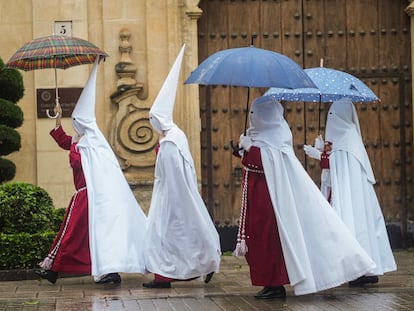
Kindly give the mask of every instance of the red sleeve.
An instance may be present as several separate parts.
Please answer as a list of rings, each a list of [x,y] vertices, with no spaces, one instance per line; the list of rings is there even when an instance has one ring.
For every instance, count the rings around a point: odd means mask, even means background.
[[[232,156],[235,156],[239,158],[241,158],[241,156],[238,150],[233,150],[232,154],[234,155]]]
[[[69,158],[70,164],[73,169],[80,168],[82,167],[81,160],[81,156],[79,152],[76,147],[77,144],[75,143],[70,145],[70,154]]]
[[[257,147],[253,145],[247,153],[246,150],[242,160],[242,164],[247,167],[251,169],[259,170],[263,170],[263,165],[262,165],[260,148]]]
[[[65,150],[70,150],[71,145],[72,137],[66,134],[61,125],[60,127],[54,129],[50,131],[50,134],[52,137],[61,148]]]

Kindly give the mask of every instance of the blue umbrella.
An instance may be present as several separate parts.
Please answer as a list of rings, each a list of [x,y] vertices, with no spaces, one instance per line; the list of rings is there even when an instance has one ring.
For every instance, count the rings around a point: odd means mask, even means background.
[[[298,88],[315,88],[316,86],[305,72],[295,61],[284,55],[273,51],[257,48],[252,45],[249,47],[235,48],[218,51],[207,58],[193,71],[184,83],[189,84],[235,86],[248,87],[246,111],[248,111],[248,107],[251,87],[273,87],[293,89]],[[247,125],[247,115],[246,113],[245,126],[245,133]]]
[[[308,68],[304,70],[316,85],[317,89],[304,88],[294,89],[270,88],[264,95],[270,95],[278,100],[293,101],[297,101],[327,103],[335,101],[345,97],[350,98],[352,102],[374,102],[380,100],[367,85],[354,76],[345,72],[333,69],[322,67]],[[320,129],[320,117],[318,120],[318,129]]]
[[[194,83],[204,85],[215,85],[251,87],[275,87],[292,89],[299,88],[315,88],[316,86],[300,66],[294,61],[285,55],[272,51],[258,48],[251,46],[249,47],[235,48],[218,51],[207,58],[194,70],[184,83],[189,84]]]
[[[352,75],[345,72],[323,67],[318,67],[304,70],[316,85],[318,89],[296,89],[292,90],[277,88],[271,88],[264,94],[271,95],[279,100],[294,101],[317,102],[322,102],[326,103],[335,101],[345,97],[350,98],[352,102],[374,102],[380,100],[369,87],[359,79]]]

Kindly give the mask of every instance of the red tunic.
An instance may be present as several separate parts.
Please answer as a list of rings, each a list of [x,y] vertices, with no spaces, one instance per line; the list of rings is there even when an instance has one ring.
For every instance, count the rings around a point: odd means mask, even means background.
[[[248,179],[247,208],[245,225],[246,243],[248,250],[245,257],[249,265],[251,281],[253,285],[260,286],[279,286],[289,284],[289,280],[280,241],[276,219],[268,189],[264,173],[260,173],[249,171]],[[256,171],[263,171],[260,149],[256,147],[251,147],[250,151],[245,153],[242,162],[243,166]],[[243,170],[243,177],[247,173]]]
[[[331,168],[329,166],[329,153],[328,153],[325,151],[321,153],[320,166],[321,169],[327,169]]]
[[[79,274],[91,274],[91,264],[89,244],[88,223],[88,203],[85,178],[83,173],[80,154],[76,149],[76,144],[71,143],[72,138],[65,133],[61,126],[55,130],[51,130],[50,134],[61,148],[70,151],[69,155],[70,165],[72,167],[74,184],[76,191],[71,199],[59,231],[55,238],[48,256],[53,260],[52,271]]]

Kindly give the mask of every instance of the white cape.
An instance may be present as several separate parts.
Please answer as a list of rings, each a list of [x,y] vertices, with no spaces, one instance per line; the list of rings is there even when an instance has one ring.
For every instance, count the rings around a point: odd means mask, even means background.
[[[146,217],[136,200],[122,172],[118,162],[112,150],[107,142],[100,139],[100,144],[87,144],[82,137],[78,145],[81,155],[82,164],[87,185],[88,199],[90,249],[92,266],[92,276],[99,277],[107,273],[116,272],[145,273],[144,240]]]
[[[176,279],[188,279],[219,271],[221,252],[219,236],[205,205],[198,191],[197,182],[193,161],[191,157],[185,135],[178,127],[174,126],[161,141],[155,167],[155,177],[152,198],[148,218],[146,240],[146,265],[149,272]]]
[[[87,82],[72,113],[72,124],[77,133],[81,136],[77,146],[81,154],[81,160],[87,187],[88,201],[89,236],[92,271],[95,280],[108,273],[125,272],[145,273],[145,264],[143,250],[143,245],[145,230],[146,216],[137,202],[125,178],[113,151],[97,124],[95,116],[96,88],[96,80],[99,60],[97,56],[94,65]]]
[[[334,211],[296,157],[292,149],[286,146],[279,149],[261,145],[261,152],[264,171],[277,221],[281,243],[291,286],[293,286],[296,295],[307,294],[338,286],[370,272],[375,268],[375,264],[359,244]]]
[[[377,266],[373,273],[375,275],[382,275],[383,273],[396,270],[396,265],[390,245],[384,220],[373,185],[369,180],[366,171],[362,166],[359,160],[352,154],[343,150],[333,150],[330,155],[330,166],[332,193],[331,200],[332,206],[365,250],[366,250]]]
[[[376,180],[362,139],[357,112],[353,103],[347,97],[333,103],[329,110],[326,125],[326,140],[332,142],[332,149],[329,158],[331,181],[331,205],[362,246],[375,262],[377,266],[373,274],[380,275],[386,272],[396,270],[396,265],[390,245],[384,220],[373,185]]]

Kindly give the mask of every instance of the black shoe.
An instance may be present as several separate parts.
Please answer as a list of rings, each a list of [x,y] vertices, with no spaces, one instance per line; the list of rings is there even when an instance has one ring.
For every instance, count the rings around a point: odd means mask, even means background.
[[[55,284],[57,280],[58,276],[58,272],[56,272],[52,270],[39,269],[35,269],[34,272],[34,273],[42,278],[47,280],[53,284]]]
[[[95,283],[100,284],[106,284],[110,283],[117,284],[121,283],[121,278],[119,274],[117,273],[109,273],[103,277],[98,281]]]
[[[152,281],[150,282],[141,284],[144,286],[142,287],[151,288],[171,288],[171,283],[169,282],[160,282]]]
[[[207,273],[206,277],[204,281],[206,284],[210,282],[213,276],[214,272],[212,272],[208,274]]]
[[[352,287],[358,287],[363,286],[366,284],[373,284],[378,283],[379,279],[378,276],[362,276],[357,279],[348,283],[349,286]]]
[[[286,296],[286,291],[284,287],[285,286],[279,286],[273,287],[275,286],[270,287],[266,286],[254,296],[257,299],[268,299],[281,298],[285,298]]]

